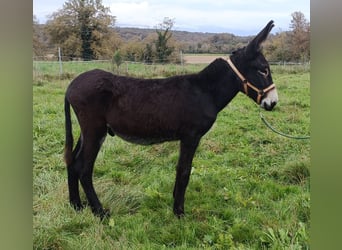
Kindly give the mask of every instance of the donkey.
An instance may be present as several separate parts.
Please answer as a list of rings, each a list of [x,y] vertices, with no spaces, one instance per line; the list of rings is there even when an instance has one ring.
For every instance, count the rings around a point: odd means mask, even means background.
[[[83,209],[79,193],[79,181],[82,186],[93,213],[102,218],[109,216],[109,209],[104,209],[98,198],[93,185],[92,176],[95,160],[107,133],[112,136],[116,135],[129,142],[146,145],[176,140],[180,140],[180,153],[176,171],[176,178],[173,193],[174,200],[173,209],[174,214],[179,217],[184,215],[184,199],[186,188],[188,184],[194,155],[202,136],[207,133],[215,121],[218,113],[240,92],[244,93],[266,110],[272,110],[278,101],[277,92],[272,80],[269,64],[261,52],[261,45],[266,39],[274,25],[271,20],[247,46],[232,53],[228,60],[216,59],[200,72],[195,74],[180,75],[162,79],[140,79],[115,75],[111,73],[96,69],[83,73],[74,79],[67,88],[65,99],[65,126],[66,132],[65,155],[68,177],[69,199],[72,206],[77,210]],[[70,114],[70,104],[76,115],[80,128],[80,136],[74,149],[73,144],[72,126]]]

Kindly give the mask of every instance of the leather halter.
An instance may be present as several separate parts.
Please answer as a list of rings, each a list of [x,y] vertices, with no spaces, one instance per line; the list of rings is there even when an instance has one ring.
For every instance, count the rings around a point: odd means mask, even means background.
[[[257,99],[257,104],[260,104],[261,100],[261,99],[266,93],[275,88],[275,84],[272,83],[271,85],[264,89],[259,89],[249,82],[240,72],[235,66],[231,60],[232,59],[228,58],[227,61],[230,66],[235,73],[241,80],[243,84],[244,93],[248,96],[250,97],[248,93],[248,88],[250,88],[256,92],[258,94]]]

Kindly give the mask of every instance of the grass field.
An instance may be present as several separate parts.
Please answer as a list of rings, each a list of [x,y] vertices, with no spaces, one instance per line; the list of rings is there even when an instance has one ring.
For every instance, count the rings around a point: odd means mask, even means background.
[[[33,240],[35,249],[221,249],[309,249],[310,205],[310,140],[292,140],[273,133],[260,121],[259,108],[246,96],[239,94],[219,115],[213,127],[203,138],[194,159],[192,173],[187,191],[185,204],[186,216],[178,220],[172,213],[172,195],[178,151],[178,141],[150,146],[140,146],[128,143],[116,137],[106,139],[95,164],[94,184],[100,199],[105,207],[111,209],[111,218],[101,221],[93,216],[89,208],[77,213],[69,205],[65,165],[63,161],[64,129],[63,99],[65,90],[72,77],[85,70],[96,67],[108,69],[109,65],[65,63],[63,75],[59,75],[49,64],[40,63],[33,84],[33,137]],[[272,68],[274,81],[277,86],[280,101],[273,112],[262,111],[267,120],[275,127],[283,132],[295,135],[308,135],[310,130],[310,72],[301,68],[286,68],[279,66]],[[147,66],[130,65],[132,75],[146,77],[167,76],[173,74],[194,72],[200,70],[205,65],[193,65],[175,69],[174,66],[158,68],[156,73],[149,73]],[[74,119],[74,133],[77,137],[79,129]]]

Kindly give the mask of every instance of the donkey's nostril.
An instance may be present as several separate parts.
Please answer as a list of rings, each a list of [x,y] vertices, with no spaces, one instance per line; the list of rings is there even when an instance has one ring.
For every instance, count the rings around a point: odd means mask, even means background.
[[[269,111],[271,111],[277,103],[278,102],[273,101],[269,103],[266,103],[268,102],[263,103],[262,107],[266,110]]]
[[[271,104],[269,105],[265,105],[267,106],[266,109],[266,110],[271,111],[273,109],[277,102],[271,102]]]

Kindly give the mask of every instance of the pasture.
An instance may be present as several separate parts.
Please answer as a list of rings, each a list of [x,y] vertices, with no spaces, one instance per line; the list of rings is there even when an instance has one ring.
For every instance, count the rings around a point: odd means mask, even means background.
[[[93,216],[89,208],[76,212],[69,206],[66,169],[63,159],[64,139],[64,93],[71,79],[81,72],[94,68],[111,69],[109,63],[63,63],[63,73],[59,75],[59,65],[55,63],[40,62],[34,63],[33,98],[33,241],[35,249],[243,249],[309,249],[310,207],[310,140],[294,140],[279,136],[268,129],[260,120],[259,109],[252,100],[240,93],[219,115],[212,129],[203,137],[194,159],[192,172],[186,195],[186,217],[177,220],[172,211],[172,193],[179,147],[178,142],[171,142],[150,146],[141,146],[128,143],[117,137],[107,137],[95,163],[94,184],[100,199],[105,207],[110,209],[111,217],[103,221]],[[310,71],[300,66],[271,66],[274,82],[278,88],[279,102],[272,112],[261,111],[267,120],[275,127],[283,132],[295,135],[308,135],[310,130]],[[203,68],[205,64],[183,65],[145,65],[134,64],[127,65],[129,74],[138,77],[162,77],[178,74],[197,72]],[[73,129],[76,138],[79,129],[73,116]]]

